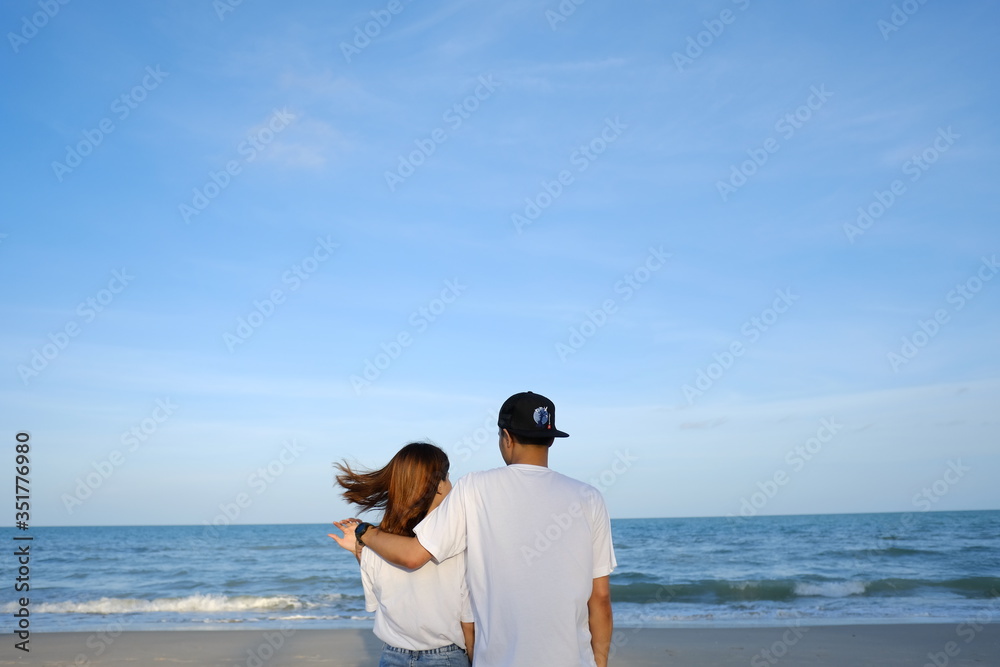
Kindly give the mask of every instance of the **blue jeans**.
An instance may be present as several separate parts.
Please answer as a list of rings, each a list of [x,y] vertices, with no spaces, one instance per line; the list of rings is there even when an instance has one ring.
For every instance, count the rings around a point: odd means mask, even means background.
[[[422,651],[403,649],[384,644],[379,663],[379,667],[470,667],[470,663],[466,652],[454,643],[444,647]]]

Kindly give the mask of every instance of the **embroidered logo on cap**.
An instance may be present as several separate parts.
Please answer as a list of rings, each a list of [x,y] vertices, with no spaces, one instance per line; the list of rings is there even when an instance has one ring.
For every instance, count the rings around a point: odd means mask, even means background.
[[[550,428],[549,419],[548,408],[544,406],[542,407],[536,408],[533,414],[533,418],[536,424],[540,427]]]

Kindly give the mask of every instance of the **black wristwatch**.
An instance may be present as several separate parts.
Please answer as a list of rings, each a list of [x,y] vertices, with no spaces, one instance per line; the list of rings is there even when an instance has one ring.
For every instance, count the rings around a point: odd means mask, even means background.
[[[372,524],[366,522],[362,522],[358,524],[355,530],[355,534],[356,542],[360,545],[364,546],[362,538],[365,533],[368,529],[372,527]]]

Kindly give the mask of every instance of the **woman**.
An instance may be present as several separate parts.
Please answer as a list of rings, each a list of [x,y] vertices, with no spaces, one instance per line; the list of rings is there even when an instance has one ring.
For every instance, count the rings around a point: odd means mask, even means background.
[[[473,650],[474,629],[465,578],[465,554],[438,563],[431,561],[413,571],[390,564],[369,549],[360,548],[354,537],[357,518],[334,523],[345,535],[329,534],[340,546],[356,555],[360,564],[367,611],[375,613],[374,632],[384,643],[379,667],[409,666],[411,657],[419,657],[422,665],[469,667]],[[380,530],[406,536],[414,536],[413,528],[431,511],[437,507],[451,489],[448,457],[439,447],[426,443],[412,443],[405,446],[382,469],[366,472],[353,471],[346,463],[338,463],[337,483],[344,488],[343,498],[365,510],[384,509]]]

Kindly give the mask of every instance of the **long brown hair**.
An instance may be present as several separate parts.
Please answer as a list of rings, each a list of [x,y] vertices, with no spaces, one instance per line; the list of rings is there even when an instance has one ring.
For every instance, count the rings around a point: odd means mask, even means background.
[[[384,514],[379,527],[386,532],[414,537],[413,529],[426,515],[437,491],[439,483],[447,478],[450,465],[447,455],[438,447],[428,443],[418,442],[405,445],[382,469],[370,471],[354,471],[346,462],[333,464],[341,473],[336,476],[337,483],[346,490],[341,494],[347,501],[359,506],[364,510],[383,509]]]

